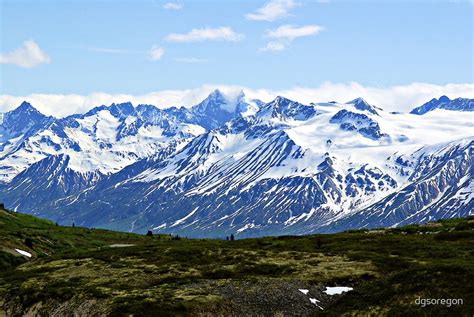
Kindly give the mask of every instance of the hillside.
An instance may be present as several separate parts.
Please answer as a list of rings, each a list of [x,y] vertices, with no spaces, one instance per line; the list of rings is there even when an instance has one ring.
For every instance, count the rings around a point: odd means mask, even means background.
[[[324,235],[271,237],[230,241],[223,240],[173,239],[168,235],[148,236],[86,228],[57,226],[53,223],[32,216],[0,210],[0,315],[19,316],[27,314],[52,316],[101,314],[118,316],[215,315],[317,315],[366,314],[370,312],[379,315],[472,316],[474,309],[474,286],[469,281],[474,280],[474,218],[444,220],[423,225],[412,225],[393,229],[361,230]],[[436,298],[463,299],[463,305],[431,305],[423,307],[414,303],[419,298]],[[354,290],[338,295],[330,295],[324,292],[335,286],[350,287]],[[31,254],[31,258],[14,249]]]

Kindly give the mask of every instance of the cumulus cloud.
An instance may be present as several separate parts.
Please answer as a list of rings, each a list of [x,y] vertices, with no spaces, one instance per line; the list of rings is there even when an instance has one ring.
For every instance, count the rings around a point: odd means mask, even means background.
[[[153,46],[150,51],[149,54],[150,59],[154,61],[160,60],[164,54],[165,52],[166,51],[162,48],[157,46]]]
[[[272,21],[289,15],[289,10],[296,6],[298,4],[292,0],[271,0],[265,4],[265,5],[258,9],[253,13],[246,14],[245,17],[250,20],[259,21]]]
[[[315,35],[319,33],[325,29],[321,26],[317,25],[308,25],[299,27],[292,25],[283,25],[273,30],[267,30],[265,35],[271,38],[284,39],[293,40],[299,37],[303,37]]]
[[[0,111],[4,112],[18,107],[25,99],[45,114],[60,117],[75,113],[83,113],[96,106],[131,101],[134,105],[143,104],[152,104],[160,108],[185,106],[189,107],[200,102],[214,89],[218,89],[228,96],[237,96],[242,90],[250,98],[256,98],[268,102],[280,95],[303,103],[335,101],[346,102],[361,96],[370,103],[383,108],[387,111],[408,111],[432,99],[445,95],[451,98],[463,97],[468,98],[474,98],[474,84],[451,84],[439,85],[424,83],[416,83],[386,87],[366,86],[354,82],[348,83],[332,83],[328,82],[316,87],[296,87],[282,90],[262,89],[254,89],[242,86],[218,85],[204,85],[198,88],[182,90],[164,90],[141,95],[94,93],[88,95],[34,94],[23,96],[0,95]]]
[[[181,10],[183,7],[184,6],[180,3],[170,2],[163,4],[163,8],[167,10]]]
[[[214,41],[229,41],[234,42],[242,40],[245,36],[242,34],[236,33],[232,28],[228,27],[220,27],[216,28],[204,27],[206,28],[192,29],[190,32],[181,34],[177,33],[172,33],[166,36],[165,40],[173,42],[191,42]]]
[[[13,51],[8,53],[4,53],[0,54],[0,64],[11,64],[19,66],[25,68],[31,68],[44,63],[50,63],[50,57],[39,47],[37,43],[32,40],[24,41],[22,46]]]
[[[266,46],[259,49],[260,52],[277,52],[285,50],[287,46],[285,43],[274,41],[268,42]]]

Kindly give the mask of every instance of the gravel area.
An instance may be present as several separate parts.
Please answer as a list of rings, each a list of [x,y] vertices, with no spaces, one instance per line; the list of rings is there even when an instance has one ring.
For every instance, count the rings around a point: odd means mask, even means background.
[[[324,285],[310,285],[306,282],[295,280],[289,280],[285,281],[268,279],[269,280],[259,280],[232,282],[219,288],[219,292],[221,296],[233,303],[235,316],[305,316],[317,314],[326,304],[335,299],[323,293]],[[309,291],[305,294],[298,289],[304,289]],[[318,301],[316,306],[315,299]]]

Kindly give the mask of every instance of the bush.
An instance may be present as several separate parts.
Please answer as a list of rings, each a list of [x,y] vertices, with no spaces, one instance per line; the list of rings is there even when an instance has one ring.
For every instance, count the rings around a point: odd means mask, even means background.
[[[25,246],[26,246],[31,249],[33,248],[33,240],[31,238],[27,237],[28,238],[25,238],[24,242]]]

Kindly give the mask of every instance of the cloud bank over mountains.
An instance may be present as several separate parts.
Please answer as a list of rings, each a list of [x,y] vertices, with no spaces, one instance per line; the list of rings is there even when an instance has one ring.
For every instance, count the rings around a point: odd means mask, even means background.
[[[73,94],[33,94],[22,96],[0,95],[0,111],[5,112],[15,108],[25,100],[29,102],[44,114],[61,117],[76,113],[85,112],[95,106],[131,101],[134,105],[143,104],[151,104],[160,108],[177,107],[189,107],[203,100],[212,90],[219,89],[230,99],[236,98],[242,90],[248,97],[259,99],[266,102],[273,100],[277,96],[283,96],[307,104],[313,102],[336,101],[345,102],[361,96],[371,103],[383,108],[388,111],[407,111],[429,99],[445,95],[451,98],[461,97],[474,98],[474,84],[446,84],[442,85],[423,83],[383,87],[375,86],[366,86],[355,82],[345,83],[335,83],[327,82],[317,87],[295,87],[281,90],[267,89],[256,89],[235,85],[207,84],[193,89],[173,90],[160,90],[141,95],[123,94],[112,94],[101,92],[95,92],[87,95]]]

